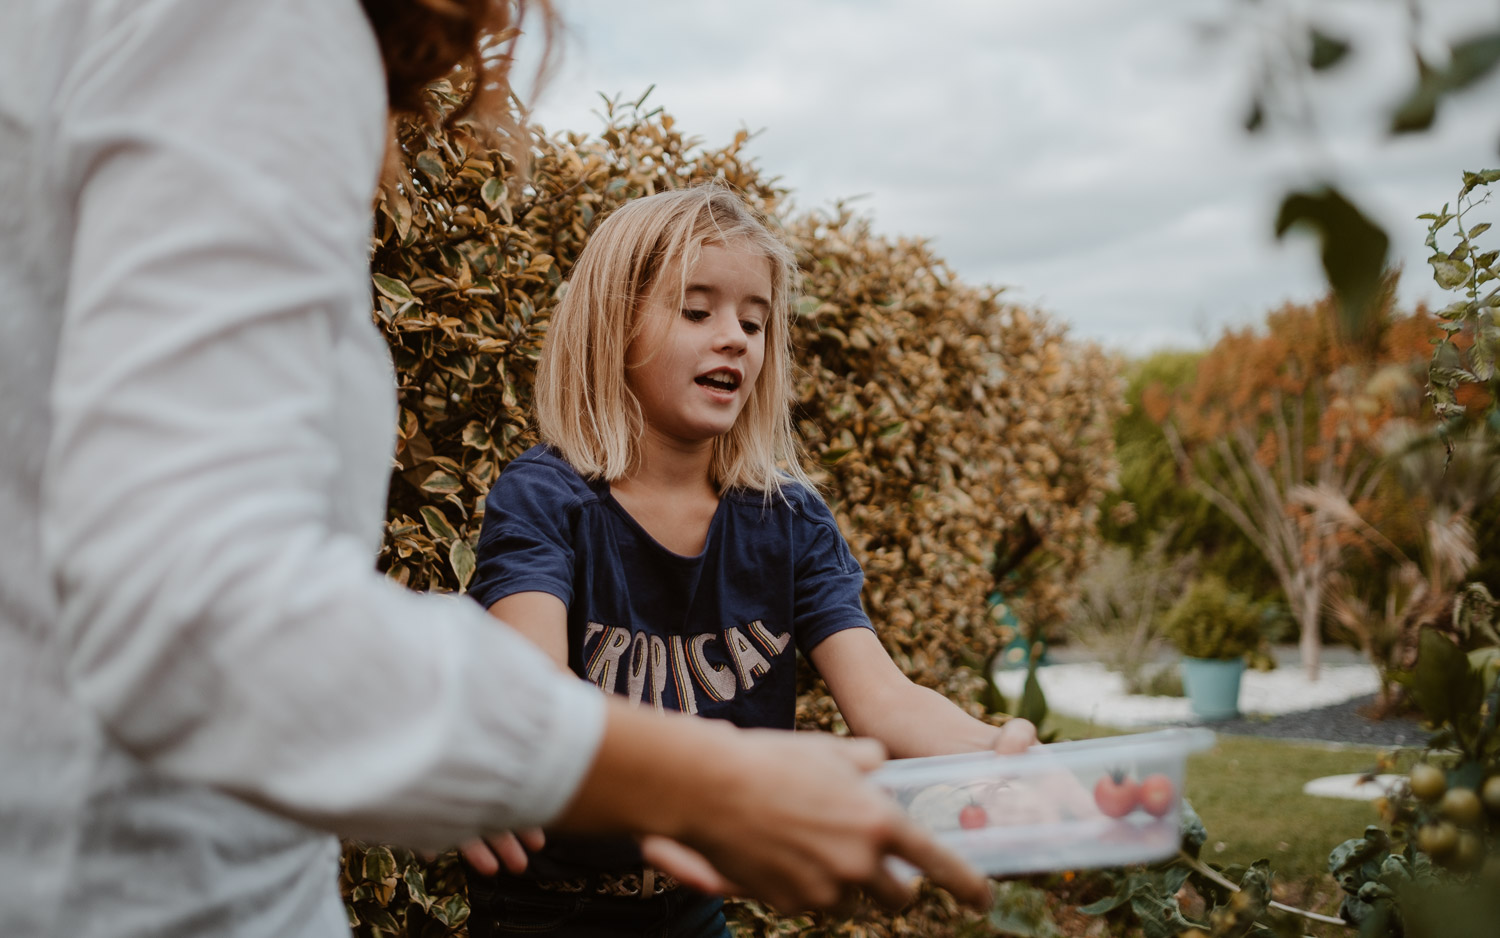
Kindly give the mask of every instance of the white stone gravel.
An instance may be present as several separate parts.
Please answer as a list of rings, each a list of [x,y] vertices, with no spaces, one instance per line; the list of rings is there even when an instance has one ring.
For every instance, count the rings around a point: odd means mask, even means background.
[[[1038,669],[1038,678],[1050,710],[1113,728],[1196,722],[1186,698],[1126,695],[1121,677],[1098,663],[1086,662],[1043,666]],[[1329,706],[1377,692],[1379,685],[1376,669],[1367,664],[1323,666],[1317,681],[1310,681],[1301,666],[1285,665],[1268,672],[1248,670],[1243,674],[1239,702],[1242,714],[1268,716]],[[997,671],[996,678],[1000,691],[1013,700],[1019,696],[1024,686],[1025,670]]]

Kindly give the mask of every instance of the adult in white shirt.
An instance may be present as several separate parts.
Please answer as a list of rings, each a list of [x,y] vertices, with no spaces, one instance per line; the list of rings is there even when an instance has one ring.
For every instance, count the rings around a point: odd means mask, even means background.
[[[829,904],[857,885],[900,899],[881,858],[902,853],[971,901],[984,900],[983,881],[911,827],[862,779],[879,750],[826,738],[740,733],[709,721],[664,717],[608,703],[465,600],[407,593],[374,572],[393,436],[394,399],[390,360],[368,317],[370,203],[386,137],[386,81],[398,103],[474,47],[474,18],[493,17],[504,2],[463,0],[441,31],[427,0],[4,0],[0,12],[0,515],[7,553],[0,565],[0,935],[29,936],[325,936],[348,932],[336,887],[337,834],[437,848],[483,833],[541,824],[652,835],[652,859],[705,888],[738,887],[788,907]],[[381,61],[402,42],[433,57]],[[422,45],[423,28],[447,41]]]

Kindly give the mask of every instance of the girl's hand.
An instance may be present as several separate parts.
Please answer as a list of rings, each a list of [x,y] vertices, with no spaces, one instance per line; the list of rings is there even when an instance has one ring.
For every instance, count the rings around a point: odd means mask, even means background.
[[[1020,753],[1039,743],[1037,729],[1028,719],[1013,718],[998,728],[993,743],[995,753],[1003,755]]]
[[[508,831],[474,840],[460,846],[459,852],[475,871],[482,875],[491,876],[497,874],[502,864],[510,874],[517,875],[523,874],[528,865],[528,851],[540,850],[546,841],[543,832],[540,828],[528,828],[512,832]]]

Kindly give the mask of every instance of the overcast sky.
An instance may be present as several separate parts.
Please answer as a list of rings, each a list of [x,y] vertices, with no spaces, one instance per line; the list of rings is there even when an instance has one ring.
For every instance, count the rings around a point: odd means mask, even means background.
[[[754,4],[688,0],[559,0],[569,27],[560,65],[537,104],[534,118],[548,130],[597,131],[601,92],[633,99],[654,84],[650,99],[711,147],[726,144],[741,127],[760,132],[747,149],[762,169],[792,189],[797,211],[815,210],[852,196],[882,234],[926,237],[967,282],[1006,285],[1010,298],[1045,310],[1069,325],[1073,335],[1131,353],[1204,346],[1229,326],[1257,322],[1282,301],[1311,299],[1324,292],[1313,243],[1299,238],[1278,245],[1270,234],[1280,192],[1331,174],[1385,227],[1407,271],[1402,292],[1407,301],[1439,298],[1425,262],[1425,226],[1413,218],[1453,199],[1463,170],[1500,166],[1500,75],[1446,103],[1432,132],[1393,140],[1383,134],[1384,113],[1415,79],[1402,0],[1311,0],[1306,4],[1330,32],[1355,38],[1355,53],[1311,89],[1321,131],[1313,139],[1286,132],[1252,139],[1240,129],[1261,44],[1247,17],[1288,3],[1217,0],[757,0]],[[1434,56],[1445,39],[1500,24],[1500,1],[1424,0],[1420,42]],[[1212,38],[1205,26],[1237,24]]]

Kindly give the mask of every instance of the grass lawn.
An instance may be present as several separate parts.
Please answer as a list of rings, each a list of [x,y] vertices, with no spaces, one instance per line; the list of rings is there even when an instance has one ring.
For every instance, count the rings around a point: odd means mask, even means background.
[[[1327,873],[1327,855],[1339,842],[1361,836],[1366,826],[1379,821],[1374,809],[1368,802],[1308,796],[1301,792],[1305,782],[1321,776],[1362,772],[1373,768],[1379,749],[1219,734],[1215,748],[1189,757],[1185,794],[1202,817],[1208,836],[1202,858],[1216,865],[1247,865],[1259,859],[1269,860],[1278,880],[1300,895],[1324,894],[1336,898],[1337,888]],[[1123,732],[1052,713],[1043,730],[1057,729],[1060,738],[1081,739]],[[1414,759],[1415,749],[1399,754],[1397,764],[1403,768]]]

